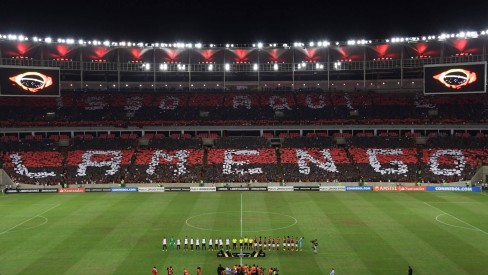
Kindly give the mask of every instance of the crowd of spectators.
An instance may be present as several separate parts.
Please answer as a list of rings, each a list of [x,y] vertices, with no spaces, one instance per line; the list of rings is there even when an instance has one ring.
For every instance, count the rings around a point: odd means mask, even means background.
[[[171,92],[153,93],[127,92],[123,93],[111,92],[62,92],[61,98],[8,98],[4,97],[0,99],[0,127],[25,126],[84,126],[107,125],[119,127],[153,125],[246,125],[297,124],[386,124],[396,123],[437,124],[483,122],[488,121],[487,103],[488,95],[439,95],[435,97],[424,96],[420,93],[384,93],[362,92],[355,93],[333,92],[324,92],[319,90],[305,91],[273,90],[259,93],[245,91],[237,93],[236,91],[222,92],[193,91],[185,94]],[[429,110],[435,110],[437,115],[430,115]]]
[[[473,176],[480,166],[488,164],[488,152],[486,137],[479,135],[475,136],[461,135],[431,137],[425,145],[417,145],[412,138],[396,136],[352,137],[346,138],[346,144],[338,145],[333,137],[313,135],[306,137],[284,138],[281,146],[272,147],[266,138],[258,137],[217,137],[213,146],[203,146],[201,139],[183,135],[168,137],[147,134],[148,145],[141,145],[136,136],[116,137],[106,134],[101,137],[79,136],[71,139],[63,146],[57,140],[28,136],[20,139],[8,136],[0,137],[0,164],[15,181],[41,185],[56,185],[62,182],[73,184],[90,184],[130,182],[144,183],[187,182],[225,183],[284,182],[354,182],[360,181],[373,182],[432,182],[437,183],[466,180]]]

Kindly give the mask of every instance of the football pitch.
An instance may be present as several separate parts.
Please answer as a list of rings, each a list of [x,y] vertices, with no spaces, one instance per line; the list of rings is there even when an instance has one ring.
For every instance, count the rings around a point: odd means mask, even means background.
[[[202,193],[168,192],[164,193],[90,193],[68,194],[13,194],[0,196],[0,274],[151,274],[152,267],[156,266],[160,274],[166,274],[166,267],[171,265],[177,274],[183,274],[183,268],[187,268],[190,274],[196,274],[196,267],[201,266],[204,274],[215,274],[219,264],[225,267],[240,263],[240,258],[218,258],[216,251],[188,251],[171,249],[163,252],[161,243],[163,236],[182,239],[190,238],[223,239],[244,236],[254,238],[296,236],[305,237],[303,251],[266,250],[266,256],[261,258],[248,257],[241,259],[244,264],[279,268],[279,275],[306,274],[328,274],[333,267],[337,274],[407,274],[408,265],[412,266],[415,274],[488,274],[488,193],[412,192],[393,193],[373,192],[223,192]],[[314,254],[310,244],[311,239],[318,239],[318,253]]]

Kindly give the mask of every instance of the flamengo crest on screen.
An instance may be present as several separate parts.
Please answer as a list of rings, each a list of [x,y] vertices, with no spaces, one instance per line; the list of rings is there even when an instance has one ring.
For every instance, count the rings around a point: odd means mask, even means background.
[[[472,72],[464,69],[450,69],[436,75],[432,77],[437,80],[447,87],[453,89],[459,89],[472,83],[476,81],[477,77],[476,72]]]
[[[37,72],[28,72],[9,77],[9,79],[23,89],[30,92],[35,93],[52,85],[53,81],[51,77]]]

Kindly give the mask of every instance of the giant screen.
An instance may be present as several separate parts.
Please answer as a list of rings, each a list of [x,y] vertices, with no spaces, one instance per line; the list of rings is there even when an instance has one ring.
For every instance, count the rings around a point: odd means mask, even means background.
[[[0,96],[21,96],[52,97],[60,96],[60,68],[34,67],[10,66],[0,66]]]
[[[473,62],[471,63],[459,63],[447,64],[425,65],[424,68],[424,94],[454,94],[477,93],[486,93],[486,62]]]

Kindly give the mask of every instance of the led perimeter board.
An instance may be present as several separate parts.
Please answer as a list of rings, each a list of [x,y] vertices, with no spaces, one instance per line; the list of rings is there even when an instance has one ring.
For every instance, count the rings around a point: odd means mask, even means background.
[[[447,64],[425,65],[424,67],[424,94],[455,94],[478,93],[486,93],[486,62],[473,62],[469,63],[459,63]]]
[[[8,66],[0,66],[0,96],[23,96],[46,97],[60,97],[60,68],[38,67]]]

